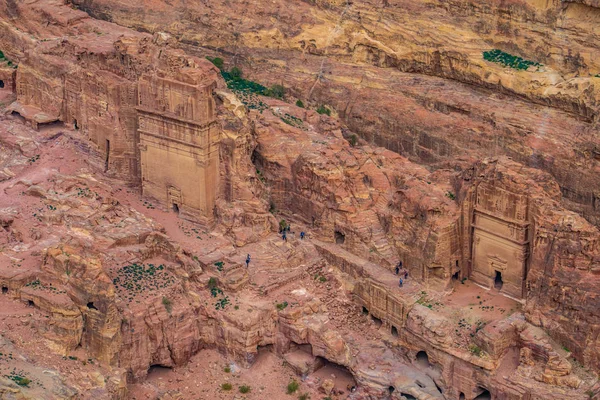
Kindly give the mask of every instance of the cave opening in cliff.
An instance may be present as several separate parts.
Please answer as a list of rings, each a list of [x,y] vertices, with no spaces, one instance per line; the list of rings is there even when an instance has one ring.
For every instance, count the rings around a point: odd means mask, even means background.
[[[78,122],[77,119],[73,119],[73,126],[75,130],[79,130]]]
[[[378,329],[382,326],[383,322],[382,320],[372,315],[371,314],[371,319],[374,323],[376,328]]]
[[[172,210],[177,214],[179,214],[179,207],[177,203],[173,203],[172,206]]]
[[[388,391],[390,395],[394,393],[393,392],[395,391],[395,388],[392,386],[389,386],[388,389]]]
[[[94,304],[93,302],[88,302],[87,305],[88,309],[91,309],[98,310],[98,309]]]
[[[431,366],[428,355],[425,351],[418,351],[416,355],[416,359],[415,359],[417,364],[423,367],[428,368]]]
[[[369,310],[365,307],[363,305],[362,310],[362,314],[367,315],[369,314]]]
[[[0,80],[0,89],[2,89],[6,86],[5,85],[3,80]]]
[[[154,365],[149,366],[147,376],[148,374],[148,379],[151,379],[160,378],[164,376],[169,373],[172,369],[173,368],[169,367],[159,364],[154,364]]]
[[[459,400],[465,400],[465,396],[464,393],[461,392],[459,396]]]
[[[2,287],[2,293],[4,294],[8,293],[8,287]]]
[[[107,172],[108,170],[109,165],[110,149],[110,140],[107,139],[106,141],[105,150],[106,154],[105,159],[105,165],[104,172]]]
[[[21,123],[25,124],[26,122],[25,118],[18,112],[16,111],[12,111],[10,114],[12,117],[18,119]]]
[[[475,400],[491,400],[491,395],[489,391],[489,390],[480,387],[478,388],[481,392],[482,391],[478,396],[473,399]]]
[[[405,393],[401,392],[400,394],[402,398],[403,397],[407,400],[417,400],[417,398],[412,395]]]
[[[496,270],[495,272],[494,287],[499,290],[502,288],[503,284],[502,274],[501,272]]]
[[[397,337],[398,337],[398,329],[394,326],[392,326],[391,329],[392,336]]]
[[[34,301],[30,300],[28,300],[27,303],[29,307],[33,307],[35,306]]]
[[[459,280],[459,273],[458,271],[452,275],[452,280]]]
[[[344,244],[345,240],[345,235],[339,231],[336,230],[334,234],[335,238],[336,245],[337,244]]]
[[[331,361],[323,357],[317,356],[315,366],[314,372],[310,374],[311,378],[320,378],[321,380],[333,378],[335,387],[342,389],[358,385],[357,384],[353,374],[348,368],[344,366]]]

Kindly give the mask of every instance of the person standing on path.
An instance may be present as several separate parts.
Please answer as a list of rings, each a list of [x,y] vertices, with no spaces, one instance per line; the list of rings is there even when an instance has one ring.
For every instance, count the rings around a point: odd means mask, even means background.
[[[246,262],[246,266],[248,269],[249,265],[249,264],[251,260],[250,254],[247,254]]]

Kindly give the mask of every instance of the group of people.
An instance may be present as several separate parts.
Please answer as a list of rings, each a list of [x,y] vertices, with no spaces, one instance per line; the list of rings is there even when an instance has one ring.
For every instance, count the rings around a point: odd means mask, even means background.
[[[403,265],[402,261],[399,261],[395,268],[395,274],[397,275],[401,275],[405,278],[400,277],[399,282],[399,287],[403,287],[404,281],[408,279],[408,271],[404,269],[403,269]],[[403,273],[404,274],[400,274],[401,270],[403,270]]]
[[[287,234],[290,232],[291,228],[289,224],[288,223],[287,227],[283,228],[280,232],[284,241],[287,242]],[[250,254],[247,254],[246,261],[245,260],[247,269],[251,260],[251,258]],[[304,239],[306,235],[304,231],[303,231],[301,232],[300,233],[300,239],[302,240]]]
[[[287,234],[290,233],[291,229],[291,227],[288,223],[287,227],[285,227],[282,229],[281,229],[279,233],[282,235],[282,240],[286,242],[287,242]],[[300,233],[300,238],[302,241],[305,237],[305,232],[303,231],[301,232]]]

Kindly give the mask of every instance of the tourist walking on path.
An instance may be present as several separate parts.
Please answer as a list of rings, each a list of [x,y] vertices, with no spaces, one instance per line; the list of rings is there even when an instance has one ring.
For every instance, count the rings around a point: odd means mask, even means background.
[[[401,277],[399,280],[399,287],[402,288],[403,286],[403,280]]]
[[[300,234],[300,239],[303,240],[305,236],[305,232],[302,231]]]
[[[287,237],[286,232],[284,229],[282,236],[283,241],[287,242]]]
[[[250,254],[247,254],[246,262],[246,266],[248,269],[249,265],[249,264],[251,260]]]
[[[408,277],[408,271],[405,270],[404,275],[404,276],[405,281]]]

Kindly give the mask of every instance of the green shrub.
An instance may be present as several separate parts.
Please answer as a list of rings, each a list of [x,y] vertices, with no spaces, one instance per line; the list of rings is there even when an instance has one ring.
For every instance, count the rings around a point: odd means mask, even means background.
[[[471,344],[469,347],[469,351],[473,354],[479,357],[481,356],[482,350],[480,347],[474,344]]]
[[[455,195],[451,192],[447,192],[446,194],[446,198],[447,197],[452,200],[455,200],[456,199]]]
[[[216,66],[219,70],[223,70],[224,64],[224,62],[222,58],[216,57],[212,58],[207,56],[206,58]]]
[[[315,111],[320,114],[325,114],[329,116],[331,115],[331,110],[323,105],[322,105]]]
[[[524,59],[518,56],[515,56],[497,49],[494,50],[483,52],[483,56],[484,60],[497,63],[502,65],[508,67],[519,70],[527,70],[530,66],[541,67],[542,65],[540,63]]]
[[[171,300],[166,297],[163,297],[162,299],[162,303],[164,306],[166,310],[169,314],[171,314],[172,308],[172,304]]]
[[[245,394],[250,392],[251,390],[250,386],[247,385],[243,385],[239,387],[239,392]]]
[[[288,225],[287,224],[286,220],[285,219],[281,219],[279,222],[279,230],[282,231],[286,229]]]
[[[232,387],[231,383],[224,383],[221,385],[221,389],[225,391],[228,391],[232,389]]]
[[[309,394],[308,393],[304,393],[304,394],[299,395],[298,400],[309,400],[310,398]]]
[[[297,100],[296,102],[296,106],[302,108],[304,108],[305,107],[303,102],[301,100]]]
[[[231,368],[228,366],[227,365],[224,369],[225,374],[226,373],[230,373],[231,372]]]
[[[320,276],[319,279],[320,282],[326,282],[327,280],[328,279],[324,276]]]
[[[282,99],[285,95],[285,88],[283,85],[275,84],[276,85],[272,85],[266,92],[266,95],[272,97]]]
[[[233,67],[230,71],[229,73],[232,79],[235,80],[241,80],[243,75],[243,74],[242,70],[238,67]]]
[[[289,382],[287,386],[287,394],[291,394],[295,393],[298,389],[299,387],[299,383],[295,380],[293,380]]]
[[[212,289],[217,287],[217,279],[215,277],[211,277],[208,282],[208,287]]]
[[[352,134],[349,139],[349,142],[352,147],[356,146],[357,142],[358,142],[358,138],[356,134]]]
[[[276,304],[276,308],[281,311],[281,310],[285,309],[288,305],[287,301],[282,302],[284,303],[280,303]]]

